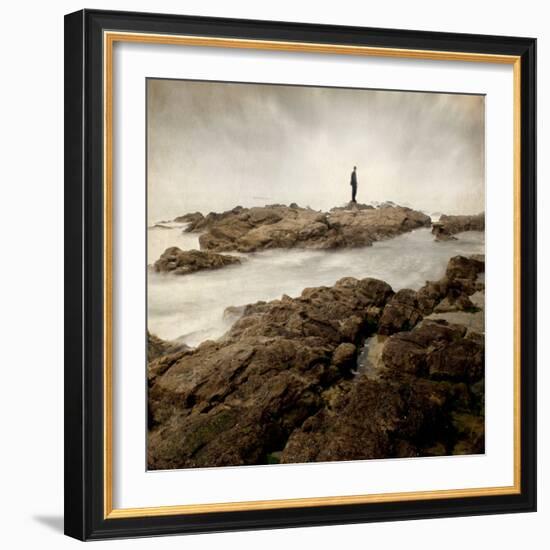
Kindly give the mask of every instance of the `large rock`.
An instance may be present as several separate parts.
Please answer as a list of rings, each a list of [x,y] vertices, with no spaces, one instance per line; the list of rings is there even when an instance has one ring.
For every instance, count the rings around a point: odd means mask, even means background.
[[[282,449],[290,433],[323,406],[322,392],[338,381],[351,376],[353,345],[359,342],[376,326],[383,307],[393,293],[386,283],[372,279],[358,280],[346,277],[334,286],[306,289],[299,298],[289,298],[249,306],[223,339],[216,342],[205,342],[192,352],[184,354],[161,374],[156,374],[149,391],[150,425],[148,448],[149,467],[154,469],[263,463],[271,452]]]
[[[432,234],[434,234],[436,241],[454,240],[456,239],[455,234],[467,231],[484,231],[485,227],[485,217],[484,212],[476,215],[442,215],[437,222],[432,223]]]
[[[271,205],[263,207],[246,208],[238,207],[223,213],[210,213],[205,218],[194,217],[186,231],[202,232],[199,238],[201,249],[219,252],[235,251],[246,252],[274,248],[305,248],[324,249],[369,246],[375,241],[396,236],[420,227],[429,227],[431,219],[423,213],[408,208],[391,205],[374,208],[367,205],[356,205],[352,207],[332,210],[328,213],[315,211],[308,208],[301,208],[294,204],[289,207],[282,205]]]
[[[282,463],[346,460],[381,459],[396,457],[426,456],[432,454],[451,454],[457,441],[456,430],[453,430],[448,410],[462,410],[468,398],[463,389],[446,383],[419,379],[411,377],[405,380],[372,380],[364,376],[352,384],[349,391],[338,400],[332,409],[324,408],[306,420],[301,427],[292,433],[280,457]],[[432,450],[439,444],[438,453]]]
[[[444,320],[421,319],[442,304],[455,298],[456,292],[461,299],[476,286],[483,286],[479,279],[485,269],[482,255],[468,258],[458,257],[450,259],[446,274],[441,281],[427,283],[418,293],[407,289],[398,292],[387,302],[379,322],[377,344],[377,366],[375,374],[367,369],[354,381],[345,385],[339,384],[324,392],[325,405],[291,434],[279,458],[282,463],[342,460],[378,459],[382,458],[484,453],[485,447],[484,420],[484,338],[481,329],[471,330],[478,325],[470,322],[480,313],[451,313],[460,322],[450,323]],[[474,294],[476,306],[483,307],[482,291],[478,290]]]
[[[223,466],[235,465],[481,453],[484,449],[484,336],[462,324],[423,318],[456,293],[472,297],[479,308],[483,306],[483,257],[455,257],[450,260],[443,280],[429,283],[419,291],[404,290],[394,294],[389,285],[379,280],[344,278],[331,287],[305,288],[300,296],[238,307],[239,318],[221,340],[205,342],[195,349],[161,354],[149,362],[149,418],[148,463],[151,469]],[[367,371],[355,375],[358,357],[367,337],[377,333],[377,373],[371,377]]]
[[[435,313],[462,312],[474,312],[477,308],[469,297],[476,292],[484,290],[484,281],[483,277],[485,268],[484,255],[475,255],[470,257],[456,256],[449,260],[444,277],[438,281],[429,281],[420,289],[416,292],[410,289],[402,289],[395,294],[385,307],[380,322],[378,333],[382,335],[390,335],[396,332],[412,330],[425,316]]]
[[[233,256],[195,250],[183,251],[177,247],[171,247],[166,250],[154,264],[154,270],[158,272],[169,272],[179,275],[183,275],[202,270],[207,270],[218,269],[230,265],[241,264],[241,259]]]
[[[337,385],[335,395],[325,391],[326,404],[291,434],[279,458],[280,463],[374,459],[461,454],[484,453],[484,340],[478,335],[466,333],[466,327],[442,322],[423,321],[412,330],[395,334],[387,339],[382,354],[383,367],[376,379],[363,374],[346,386]]]
[[[463,325],[451,324],[443,320],[425,320],[411,331],[397,333],[390,337],[383,350],[382,357],[385,366],[399,373],[403,373],[440,380],[464,381],[470,383],[475,382],[484,376],[484,342],[478,338],[467,335],[467,328]]]
[[[412,329],[423,317],[421,311],[417,293],[410,289],[402,289],[395,294],[385,307],[379,324],[378,333],[382,335],[389,335],[400,331]]]

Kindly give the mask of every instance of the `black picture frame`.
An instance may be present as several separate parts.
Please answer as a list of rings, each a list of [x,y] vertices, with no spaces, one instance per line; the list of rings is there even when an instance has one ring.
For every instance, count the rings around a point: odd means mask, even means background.
[[[81,540],[290,527],[536,511],[536,506],[536,76],[536,39],[525,38],[307,24],[143,13],[84,10],[65,16],[65,410],[65,534]],[[521,68],[520,247],[520,326],[520,422],[521,490],[516,494],[287,508],[114,518],[105,518],[104,451],[104,259],[103,158],[104,142],[103,111],[103,34],[105,30],[130,32],[377,47],[446,52],[460,52],[518,56]]]

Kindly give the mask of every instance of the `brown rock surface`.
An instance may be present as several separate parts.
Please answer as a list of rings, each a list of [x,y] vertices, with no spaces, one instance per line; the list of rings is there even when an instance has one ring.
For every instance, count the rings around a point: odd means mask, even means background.
[[[388,303],[385,307],[379,324],[378,333],[382,335],[387,335],[404,330],[411,330],[422,318],[422,314],[416,292],[410,289],[404,289],[397,292]]]
[[[241,264],[241,259],[233,256],[195,250],[183,251],[177,247],[171,247],[166,250],[154,264],[154,270],[157,272],[169,272],[179,275],[183,275],[202,270],[207,270],[218,269],[230,265]]]
[[[359,342],[363,334],[376,325],[383,306],[393,292],[386,283],[372,279],[358,280],[346,277],[331,287],[305,289],[299,298],[278,300],[249,306],[223,339],[216,342],[205,342],[193,351],[184,354],[154,379],[149,391],[150,424],[148,448],[149,467],[154,469],[263,463],[269,453],[282,449],[290,432],[318,410],[323,404],[322,392],[337,381],[350,376],[351,347],[340,344]],[[360,320],[353,331],[347,322],[351,317]]]
[[[411,377],[407,379],[395,380],[388,379],[374,380],[362,375],[332,409],[324,408],[306,420],[301,427],[292,433],[281,455],[280,463],[345,460],[354,460],[397,457],[424,456],[431,453],[424,451],[438,444],[442,447],[437,454],[450,454],[457,438],[447,411],[451,409],[462,410],[465,397],[463,389],[450,384]]]
[[[483,306],[483,257],[453,257],[442,280],[428,283],[417,292],[406,289],[394,294],[388,284],[374,279],[343,278],[331,287],[306,288],[300,296],[238,307],[241,316],[221,340],[205,342],[193,350],[183,350],[158,356],[149,363],[149,421],[148,462],[151,469],[341,460],[475,453],[484,452],[484,336],[464,324],[426,318],[443,300],[474,299],[478,308]],[[377,333],[377,377],[364,373],[353,375],[365,338]],[[462,310],[447,315],[475,315]]]
[[[211,213],[202,219],[197,216],[191,221],[187,231],[202,232],[199,238],[201,249],[219,252],[235,251],[246,252],[274,248],[309,248],[324,249],[369,246],[375,241],[396,236],[420,227],[430,227],[430,218],[422,213],[405,207],[386,205],[376,208],[365,205],[356,205],[346,208],[337,208],[326,213],[296,206],[271,205],[263,207],[246,208],[238,207],[224,213]]]
[[[331,401],[292,432],[279,459],[283,463],[458,454],[484,453],[484,338],[477,319],[482,312],[457,311],[450,314],[458,323],[450,323],[443,319],[431,319],[445,314],[437,313],[422,321],[422,314],[429,314],[443,302],[470,296],[477,307],[482,309],[484,298],[480,277],[485,269],[483,256],[466,257],[456,256],[449,261],[445,277],[441,281],[427,283],[418,293],[408,289],[397,292],[387,303],[379,322],[378,335],[393,334],[372,339],[369,346],[375,345],[376,369],[363,369],[355,380],[335,393]]]
[[[442,215],[438,221],[432,224],[432,234],[434,234],[436,241],[452,240],[456,240],[455,234],[467,231],[483,231],[485,228],[485,217],[484,212],[476,215]]]
[[[185,344],[163,340],[148,331],[147,334],[147,360],[149,362],[161,356],[189,349]]]

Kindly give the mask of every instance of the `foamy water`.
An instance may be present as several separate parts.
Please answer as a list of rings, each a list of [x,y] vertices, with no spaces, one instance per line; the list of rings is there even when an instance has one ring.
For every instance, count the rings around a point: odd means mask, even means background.
[[[484,232],[469,232],[458,235],[457,241],[435,242],[429,228],[422,228],[389,240],[377,242],[370,247],[329,251],[295,250],[272,250],[243,255],[243,264],[212,271],[204,271],[182,276],[148,273],[148,326],[150,331],[164,339],[179,339],[192,347],[207,339],[214,339],[223,335],[236,319],[224,319],[223,312],[229,306],[239,306],[258,301],[276,299],[286,294],[292,297],[299,296],[305,287],[330,286],[343,277],[350,276],[358,278],[373,277],[386,281],[396,290],[403,288],[419,289],[427,280],[436,280],[443,276],[449,258],[459,254],[464,255],[484,253]],[[181,233],[184,226],[178,225],[168,229],[152,228],[148,230],[148,262],[153,263],[168,246],[178,246],[183,249],[198,248],[198,234]]]

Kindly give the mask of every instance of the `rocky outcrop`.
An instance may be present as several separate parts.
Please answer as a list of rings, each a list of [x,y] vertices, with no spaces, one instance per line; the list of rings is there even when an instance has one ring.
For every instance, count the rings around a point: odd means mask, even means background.
[[[405,207],[386,205],[376,208],[366,205],[354,205],[347,208],[336,208],[327,213],[299,207],[293,204],[289,207],[282,205],[248,208],[237,207],[224,213],[211,213],[204,217],[195,216],[194,220],[186,219],[191,222],[186,231],[201,232],[199,239],[201,249],[219,252],[237,251],[246,252],[275,248],[300,248],[329,249],[368,246],[379,240],[396,236],[420,227],[429,227],[431,219],[423,213]]]
[[[306,420],[301,427],[292,433],[281,454],[280,461],[286,463],[322,461],[480,453],[484,452],[483,405],[477,385],[483,384],[483,339],[465,335],[466,329],[459,325],[450,325],[444,321],[436,322],[423,322],[410,332],[398,333],[389,338],[384,348],[383,359],[386,371],[376,380],[363,375],[330,407],[325,407]]]
[[[379,323],[378,333],[382,335],[388,335],[399,331],[412,329],[422,318],[422,314],[419,303],[417,293],[410,289],[402,289],[394,295],[385,307]]]
[[[177,342],[169,342],[161,339],[147,331],[147,359],[149,363],[162,356],[180,352],[189,349],[187,345]]]
[[[438,221],[432,223],[432,233],[435,237],[435,241],[456,240],[455,234],[467,231],[484,231],[485,227],[485,213],[481,213],[476,215],[441,215]]]
[[[428,283],[418,292],[402,290],[390,298],[380,318],[376,345],[383,348],[375,376],[360,373],[347,390],[338,392],[336,398],[305,421],[300,428],[292,432],[279,458],[280,462],[291,463],[300,462],[484,453],[484,338],[482,333],[471,330],[468,319],[453,324],[442,318],[432,319],[432,314],[423,319],[423,314],[428,314],[459,287],[462,295],[476,286],[475,294],[481,293],[479,275],[485,270],[482,257],[465,258],[460,256],[450,259],[446,275],[441,281]],[[475,317],[477,313],[459,312],[466,317]]]
[[[349,391],[342,393],[331,408],[325,407],[307,419],[302,426],[291,434],[280,457],[280,462],[287,463],[322,461],[375,459],[454,454],[456,445],[461,439],[453,425],[453,418],[449,411],[468,409],[471,401],[464,386],[414,377],[393,380],[388,378],[373,380],[365,376],[350,385]],[[473,452],[481,452],[483,447],[481,443]]]
[[[323,406],[322,392],[337,381],[349,377],[354,364],[353,346],[361,342],[363,334],[375,327],[384,304],[393,293],[388,284],[377,280],[344,278],[333,287],[304,289],[301,297],[251,305],[222,340],[204,343],[190,353],[185,353],[152,382],[149,391],[150,426],[148,452],[150,469],[251,464],[265,463],[268,454],[281,449],[292,431]]]
[[[460,323],[430,317],[445,298],[456,305],[459,297],[479,296],[483,291],[483,257],[456,257],[450,260],[444,279],[426,284],[420,291],[402,290],[395,294],[385,282],[373,279],[344,278],[331,287],[306,288],[299,297],[252,304],[239,308],[240,317],[221,340],[203,342],[199,347],[158,356],[149,363],[149,417],[148,462],[150,469],[199,467],[419,456],[484,452],[484,336]],[[366,339],[375,334],[379,340],[377,377],[355,371]]]
[[[484,276],[485,265],[483,256],[477,255],[471,257],[455,256],[449,260],[444,277],[437,281],[428,281],[420,290],[403,289],[396,293],[385,307],[380,320],[378,335],[390,335],[396,332],[410,330],[425,317],[433,313],[462,312],[474,312],[478,307],[471,301],[470,296],[477,292],[484,290]]]
[[[183,251],[177,247],[171,247],[166,250],[154,264],[153,268],[157,272],[169,272],[178,275],[183,275],[202,270],[207,270],[218,269],[230,265],[241,264],[241,259],[233,256],[195,250]]]

